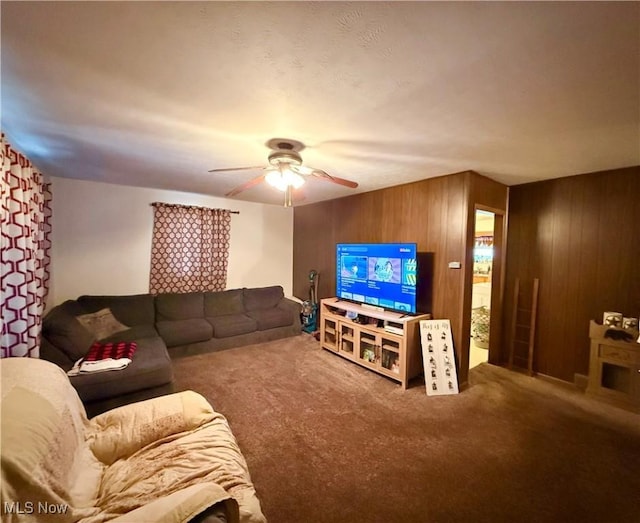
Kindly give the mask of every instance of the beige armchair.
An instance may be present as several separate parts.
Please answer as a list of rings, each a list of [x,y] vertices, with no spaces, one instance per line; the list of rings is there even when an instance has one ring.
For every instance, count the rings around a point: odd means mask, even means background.
[[[79,522],[83,523],[130,522],[186,523],[216,503],[224,503],[231,521],[246,523],[266,523],[243,456],[224,416],[216,412],[203,397],[192,391],[168,395],[114,409],[89,420],[75,390],[62,370],[50,362],[29,358],[0,359],[1,393],[1,445],[2,477],[0,509],[2,522]]]

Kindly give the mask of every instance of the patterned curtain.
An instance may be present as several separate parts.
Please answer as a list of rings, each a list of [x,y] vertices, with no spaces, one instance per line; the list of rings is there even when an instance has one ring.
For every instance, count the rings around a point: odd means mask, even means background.
[[[0,254],[1,259],[0,308],[1,335],[0,348],[0,357],[25,356],[38,358],[42,316],[45,306],[49,282],[51,214],[51,199],[50,184],[44,183],[43,177],[25,156],[13,150],[2,133],[0,155],[2,174],[0,198],[2,219]]]
[[[158,203],[154,203],[154,223],[151,254],[150,293],[213,291],[225,290],[226,286],[228,259],[230,242],[230,210]]]

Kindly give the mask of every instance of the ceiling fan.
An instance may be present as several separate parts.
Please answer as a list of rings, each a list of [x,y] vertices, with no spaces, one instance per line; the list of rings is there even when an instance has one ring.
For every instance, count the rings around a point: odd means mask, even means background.
[[[208,172],[236,171],[262,169],[262,174],[235,188],[224,196],[231,197],[264,181],[273,187],[285,193],[284,206],[289,208],[292,204],[292,192],[303,185],[308,177],[314,177],[351,188],[358,188],[358,183],[330,175],[325,171],[302,165],[302,159],[299,153],[305,148],[304,144],[295,140],[275,138],[268,141],[266,145],[271,151],[268,157],[268,165],[215,169],[209,170]]]

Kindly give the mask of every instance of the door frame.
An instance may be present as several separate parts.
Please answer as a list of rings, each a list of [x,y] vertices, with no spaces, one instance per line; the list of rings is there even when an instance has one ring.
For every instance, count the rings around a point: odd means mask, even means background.
[[[494,236],[491,283],[489,345],[488,362],[497,365],[501,364],[503,348],[502,331],[503,302],[506,273],[506,251],[507,211],[480,204],[475,204],[473,208],[473,234],[475,238],[477,210],[494,213]],[[470,298],[468,310],[466,312],[470,325],[472,312],[472,303]],[[473,261],[473,250],[475,246],[475,241],[470,245],[471,253],[471,258]],[[469,291],[473,293],[473,287]]]

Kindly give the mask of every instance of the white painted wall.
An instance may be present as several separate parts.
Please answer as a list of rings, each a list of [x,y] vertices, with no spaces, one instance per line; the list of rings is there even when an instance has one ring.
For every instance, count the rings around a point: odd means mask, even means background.
[[[153,209],[150,205],[154,201],[229,209],[241,212],[231,217],[231,240],[227,288],[252,287],[282,285],[286,296],[292,294],[293,249],[293,212],[290,208],[231,200],[205,195],[125,186],[52,177],[53,202],[50,294],[47,301],[47,310],[67,299],[72,299],[84,294],[124,295],[148,292],[151,240],[153,224]]]

